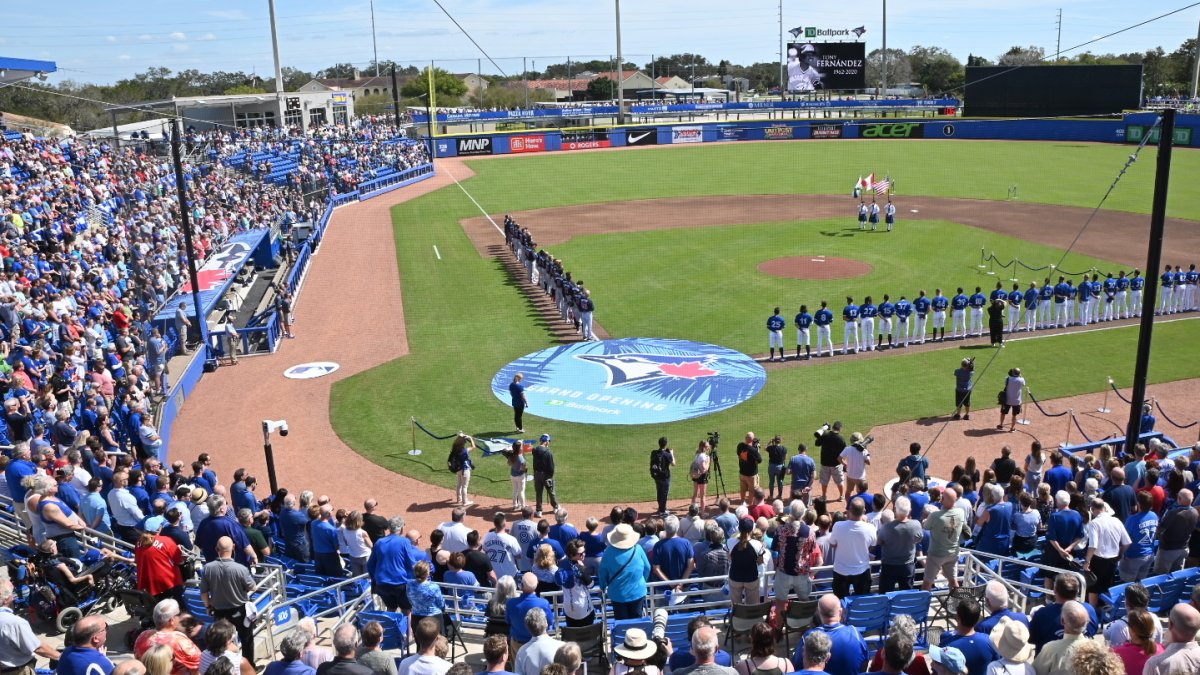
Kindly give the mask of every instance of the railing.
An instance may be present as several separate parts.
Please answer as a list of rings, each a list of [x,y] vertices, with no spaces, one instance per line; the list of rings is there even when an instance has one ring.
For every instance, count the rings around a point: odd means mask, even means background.
[[[1024,611],[1028,608],[1029,602],[1033,597],[1047,594],[1045,587],[1019,580],[1005,578],[999,570],[992,569],[988,561],[999,562],[1001,566],[1011,564],[1023,569],[1035,569],[1055,575],[1065,574],[1075,576],[1081,590],[1087,588],[1086,580],[1080,572],[1047,566],[1039,562],[999,555],[973,549],[968,556],[964,570],[964,578],[979,580],[978,586],[994,580],[1004,584],[1010,591],[1010,602],[1015,601],[1015,606]]]
[[[365,200],[433,176],[433,163],[428,163],[390,175],[361,183],[358,187],[361,200]]]

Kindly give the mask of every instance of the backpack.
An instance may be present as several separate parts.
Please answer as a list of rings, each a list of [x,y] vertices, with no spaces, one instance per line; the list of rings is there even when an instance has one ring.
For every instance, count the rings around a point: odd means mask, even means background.
[[[462,470],[462,464],[461,453],[452,451],[447,460],[447,470],[452,473],[457,473]]]
[[[707,473],[704,469],[704,463],[701,456],[699,454],[693,461],[691,465],[690,472],[691,477],[694,481],[700,479]]]
[[[669,466],[670,462],[669,456],[666,451],[661,450],[657,450],[651,455],[650,470],[652,478],[656,480],[665,480],[669,478],[670,474]]]

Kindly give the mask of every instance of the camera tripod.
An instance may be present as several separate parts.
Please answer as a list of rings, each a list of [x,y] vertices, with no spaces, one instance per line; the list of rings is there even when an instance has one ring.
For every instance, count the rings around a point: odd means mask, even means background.
[[[719,458],[718,447],[720,440],[720,436],[719,432],[710,432],[708,440],[711,447],[711,452],[712,466],[717,477],[717,498],[728,497],[728,493],[725,486],[724,480]]]

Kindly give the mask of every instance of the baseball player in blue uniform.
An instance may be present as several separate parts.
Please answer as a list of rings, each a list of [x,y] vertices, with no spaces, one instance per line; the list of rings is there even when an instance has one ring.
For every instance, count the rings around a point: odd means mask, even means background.
[[[1187,273],[1186,277],[1188,288],[1188,296],[1186,302],[1186,309],[1189,311],[1194,311],[1198,308],[1196,299],[1197,293],[1197,286],[1200,285],[1200,272],[1196,268],[1196,264],[1191,264]]]
[[[1008,306],[1009,328],[1009,334],[1015,332],[1019,325],[1023,299],[1023,294],[1017,283],[1014,283],[1012,289],[1007,296]]]
[[[947,315],[947,309],[949,305],[949,300],[943,295],[942,290],[939,288],[935,290],[935,295],[931,302],[933,313],[933,340],[939,342],[944,341],[945,335],[945,326]]]
[[[778,347],[779,351],[779,361],[783,361],[784,354],[783,337],[783,330],[786,324],[785,320],[780,314],[780,308],[775,306],[773,315],[769,317],[766,323],[769,334],[770,354],[768,361],[775,361],[775,348]]]
[[[1040,300],[1038,310],[1038,328],[1049,328],[1053,323],[1053,308],[1054,288],[1050,278],[1045,278],[1043,285],[1040,290]]]
[[[843,309],[843,319],[845,323],[844,330],[844,341],[843,354],[849,353],[849,345],[852,337],[854,342],[854,353],[857,353],[860,347],[859,332],[859,323],[860,309],[854,302],[852,297],[847,296],[846,300],[846,304]]]
[[[865,296],[863,304],[859,307],[859,312],[861,320],[860,326],[862,339],[866,351],[873,351],[875,348],[875,325],[878,308],[872,301],[871,296]]]
[[[832,356],[834,351],[831,338],[831,327],[834,317],[833,313],[827,308],[827,302],[823,300],[820,308],[814,315],[814,322],[817,327],[818,356],[820,356],[823,344],[827,344],[829,348],[829,355]]]
[[[984,311],[988,303],[987,297],[983,294],[980,286],[977,286],[973,295],[969,298],[970,318],[970,325],[969,330],[971,335],[975,337],[981,336],[983,331],[983,325]]]
[[[1055,306],[1054,327],[1059,328],[1069,325],[1070,321],[1070,299],[1075,291],[1069,282],[1061,275],[1058,281],[1054,288],[1054,300]]]
[[[1159,310],[1155,313],[1159,315],[1164,315],[1173,313],[1173,295],[1175,284],[1175,276],[1170,265],[1167,265],[1164,272],[1160,277],[1161,291],[1161,298]]]
[[[865,202],[860,202],[860,206],[858,215],[859,230],[866,230],[869,210]]]
[[[595,306],[594,302],[590,297],[590,290],[584,289],[582,296],[579,300],[579,308],[581,320],[581,327],[584,339],[589,341],[596,340],[593,331],[593,321]]]
[[[1102,286],[1104,297],[1104,309],[1102,319],[1104,321],[1113,321],[1116,317],[1116,298],[1118,290],[1118,285],[1116,280],[1111,273],[1107,273],[1106,278]]]
[[[1124,270],[1121,270],[1116,280],[1117,287],[1115,318],[1119,319],[1128,318],[1130,315],[1128,304],[1130,282]]]
[[[969,303],[969,299],[964,293],[963,288],[959,287],[955,295],[950,299],[950,303],[952,322],[952,338],[956,339],[965,338],[967,333],[966,328],[966,310]]]
[[[1031,281],[1029,286],[1024,295],[1026,332],[1036,330],[1038,310],[1040,303],[1040,292],[1035,282]]]
[[[1077,309],[1077,320],[1079,325],[1084,326],[1089,325],[1091,295],[1090,284],[1085,276],[1076,289]]]
[[[928,314],[932,304],[930,300],[926,295],[925,291],[921,290],[918,297],[913,302],[913,306],[916,313],[916,318],[913,324],[912,328],[919,344],[924,344],[928,320]]]
[[[890,198],[885,208],[885,213],[886,231],[891,232],[895,223],[895,219],[896,209]]]
[[[895,304],[890,302],[890,298],[888,294],[884,294],[883,298],[883,302],[878,305],[878,312],[880,317],[879,321],[878,346],[882,349],[884,336],[887,336],[887,346],[890,348],[894,346],[893,341],[893,318],[895,315]]]
[[[1091,323],[1099,323],[1100,308],[1102,292],[1102,285],[1099,279],[1098,273],[1094,273],[1089,284],[1090,297],[1089,302],[1089,315]]]
[[[1178,264],[1175,268],[1175,295],[1173,313],[1185,312],[1187,299],[1189,295],[1189,291],[1187,281],[1187,273],[1184,272]]]
[[[880,209],[877,203],[873,201],[869,208],[869,220],[871,227],[870,226],[871,231],[877,231],[877,227],[879,220]]]
[[[806,354],[805,359],[811,359],[810,340],[810,328],[814,321],[813,316],[809,313],[806,305],[801,305],[799,312],[794,318],[794,322],[797,329],[797,337],[796,358],[800,359],[800,347],[803,346]]]
[[[914,306],[902,295],[895,305],[895,311],[897,318],[897,345],[902,337],[906,348],[909,345],[910,337],[910,318],[914,311]]]
[[[1135,317],[1140,317],[1142,312],[1142,301],[1145,279],[1140,275],[1140,271],[1135,269],[1130,280],[1130,287],[1132,303],[1132,312]]]
[[[994,301],[998,299],[1007,302],[1007,292],[1003,289],[1003,282],[997,281],[995,289],[990,293],[989,298],[990,301]]]

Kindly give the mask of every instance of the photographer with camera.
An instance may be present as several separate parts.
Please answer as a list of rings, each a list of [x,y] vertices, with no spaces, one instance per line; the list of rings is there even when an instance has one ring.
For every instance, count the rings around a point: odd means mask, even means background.
[[[675,464],[675,457],[672,449],[668,448],[668,440],[665,436],[658,439],[658,448],[651,452],[649,470],[655,484],[658,507],[658,515],[663,516],[668,514],[667,502],[669,497],[671,482],[671,469]]]
[[[744,442],[737,444],[737,454],[739,462],[739,495],[743,504],[749,504],[754,491],[759,485],[759,466],[762,462],[762,456],[759,450],[760,442],[753,432],[747,432]]]
[[[956,383],[955,390],[955,399],[956,411],[953,417],[954,420],[965,419],[970,420],[971,396],[973,385],[974,367],[975,357],[962,359],[960,368],[954,371]],[[965,407],[965,417],[960,415]]]
[[[825,424],[814,433],[816,444],[820,450],[820,479],[822,490],[822,499],[827,500],[828,485],[831,480],[835,483],[838,489],[838,497],[836,501],[841,501],[844,496],[844,479],[840,457],[847,444],[841,433],[842,425],[841,421],[836,421],[833,425]]]
[[[860,493],[859,486],[865,483],[867,479],[867,467],[871,464],[870,455],[867,446],[873,441],[873,437],[864,437],[860,432],[854,432],[851,436],[851,444],[840,453],[839,458],[845,462],[846,468],[846,487],[849,493],[853,495]]]
[[[768,500],[783,499],[784,493],[784,487],[787,465],[787,448],[783,444],[783,440],[780,435],[776,435],[767,446],[769,487],[767,494]],[[778,495],[776,496],[776,486],[778,486]]]

